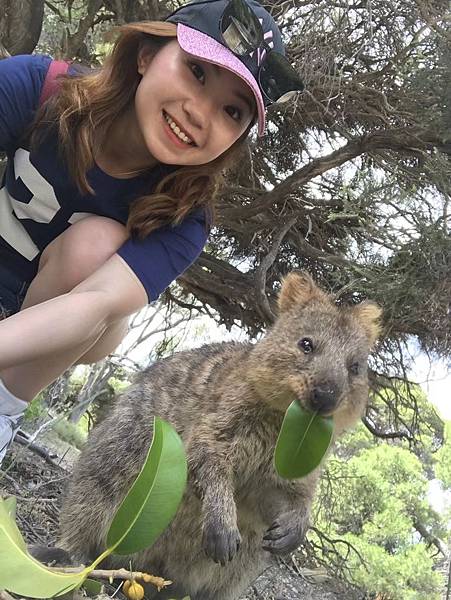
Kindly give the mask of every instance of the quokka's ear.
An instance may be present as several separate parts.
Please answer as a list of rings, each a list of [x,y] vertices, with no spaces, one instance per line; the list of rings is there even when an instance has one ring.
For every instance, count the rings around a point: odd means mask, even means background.
[[[362,325],[372,346],[376,341],[380,334],[381,330],[381,323],[382,309],[375,303],[371,301],[364,301],[353,307],[352,310],[353,315],[357,318]]]
[[[324,302],[330,303],[329,296],[318,287],[308,273],[304,272],[294,272],[288,274],[282,281],[282,287],[278,297],[278,306],[280,312],[284,312],[296,306],[301,307],[314,299]]]

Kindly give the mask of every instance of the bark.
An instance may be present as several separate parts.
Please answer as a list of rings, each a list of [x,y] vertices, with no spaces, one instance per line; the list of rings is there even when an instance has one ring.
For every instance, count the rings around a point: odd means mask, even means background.
[[[80,54],[87,34],[89,29],[93,27],[97,14],[103,4],[103,0],[89,0],[87,7],[87,13],[85,17],[80,20],[76,32],[72,34],[67,34],[66,39],[66,46],[64,49],[64,55],[69,58],[73,58]]]
[[[32,53],[35,48],[39,40],[43,23],[44,9],[44,0],[0,0],[0,57],[4,57],[6,52],[12,55]]]
[[[92,368],[84,385],[77,398],[77,402],[71,411],[68,420],[71,423],[78,423],[80,419],[90,406],[104,390],[106,385],[114,370],[114,366],[107,358],[98,363]]]

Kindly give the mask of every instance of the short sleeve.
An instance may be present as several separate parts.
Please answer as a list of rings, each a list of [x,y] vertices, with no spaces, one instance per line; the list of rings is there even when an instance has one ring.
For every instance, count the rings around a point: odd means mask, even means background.
[[[42,86],[51,61],[51,57],[38,55],[18,55],[0,60],[0,151],[6,151],[14,149],[32,122],[39,103]]]
[[[204,210],[198,210],[188,215],[180,225],[174,226],[165,226],[152,232],[149,236],[142,240],[128,239],[118,251],[118,253],[134,272],[144,286],[150,302],[156,300],[161,293],[196,260],[205,245],[208,235],[208,228]]]

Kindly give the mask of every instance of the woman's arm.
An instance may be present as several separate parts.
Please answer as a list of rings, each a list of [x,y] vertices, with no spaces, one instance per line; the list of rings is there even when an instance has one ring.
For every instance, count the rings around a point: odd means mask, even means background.
[[[70,292],[26,309],[0,322],[0,369],[21,365],[40,359],[47,359],[58,362],[61,366],[60,373],[72,365],[93,346],[100,337],[115,323],[142,308],[148,301],[146,292],[138,278],[118,255],[114,255],[107,262]]]

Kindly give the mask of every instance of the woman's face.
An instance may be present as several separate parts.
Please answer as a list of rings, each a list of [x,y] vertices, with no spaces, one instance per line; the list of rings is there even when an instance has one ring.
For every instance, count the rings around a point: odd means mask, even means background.
[[[142,77],[135,94],[135,109],[139,130],[147,149],[155,160],[163,163],[178,165],[200,165],[210,162],[226,151],[245,131],[252,121],[256,111],[253,93],[244,81],[231,72],[210,63],[202,61],[184,52],[174,38],[156,53],[144,48],[140,52],[138,58],[138,70]]]

